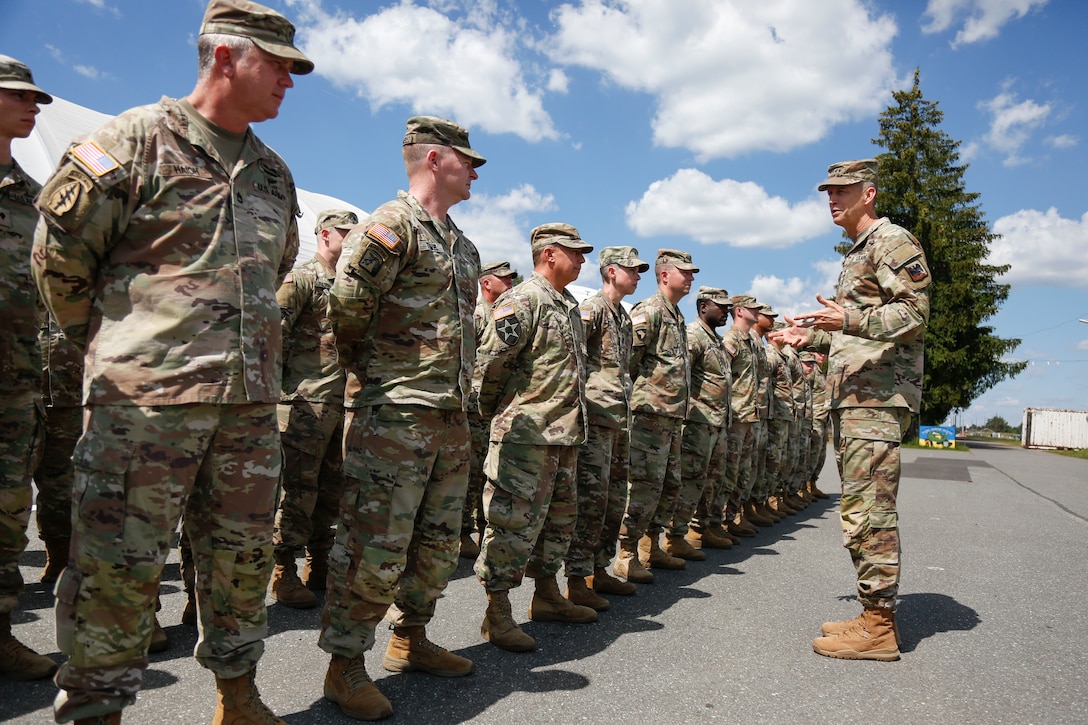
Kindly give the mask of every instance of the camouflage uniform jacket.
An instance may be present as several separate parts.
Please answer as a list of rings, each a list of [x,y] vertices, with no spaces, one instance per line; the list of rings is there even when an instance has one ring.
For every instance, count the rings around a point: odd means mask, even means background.
[[[584,442],[586,434],[585,387],[586,381],[585,340],[577,302],[567,290],[559,292],[542,276],[534,272],[529,279],[504,293],[497,300],[479,348],[478,363],[474,378],[481,415],[493,417],[490,440],[531,445],[577,445]]]
[[[343,405],[346,373],[338,364],[336,344],[328,314],[329,293],[335,274],[318,255],[309,261],[294,268],[285,279],[277,293],[277,300],[281,310],[283,342],[283,401],[301,400]]]
[[[756,398],[759,390],[753,341],[748,333],[733,325],[723,336],[723,346],[729,355],[731,374],[731,412],[733,421],[751,423],[759,419]]]
[[[474,310],[473,315],[473,319],[475,334],[475,338],[478,344],[483,338],[483,333],[487,325],[491,318],[491,313],[493,309],[493,305],[489,303],[482,297],[480,297]],[[467,411],[478,414],[478,402],[475,395],[470,394],[467,404]]]
[[[46,321],[39,331],[39,341],[42,357],[42,394],[47,405],[53,407],[80,407],[82,400],[83,370],[83,355],[77,346],[65,338],[58,324],[48,314],[44,314]]]
[[[810,400],[811,394],[798,353],[792,346],[784,345],[780,352],[791,378],[791,386],[793,393],[794,418],[799,419],[809,418]]]
[[[688,357],[686,329],[683,316],[678,307],[666,299],[660,291],[636,304],[631,313],[634,336],[630,368],[633,381],[632,410],[643,411],[674,418],[684,419],[688,413],[690,389],[690,364]]]
[[[16,161],[0,181],[0,306],[5,321],[0,327],[0,395],[6,405],[37,398],[40,390],[42,366],[38,343],[38,296],[31,270],[31,245],[38,216],[32,202],[40,186],[23,171]]]
[[[691,369],[691,407],[686,419],[719,427],[730,425],[731,377],[730,356],[717,332],[700,318],[687,327],[689,357]]]
[[[815,421],[823,421],[828,418],[830,406],[830,391],[828,384],[826,371],[822,365],[814,365],[812,371],[808,376],[812,390],[813,417]]]
[[[163,98],[160,103],[128,110],[71,147],[37,199],[41,220],[34,241],[35,273],[44,301],[68,338],[85,349],[84,402],[91,404],[163,405],[193,403],[277,402],[281,389],[281,351],[280,316],[274,293],[294,262],[298,247],[296,192],[292,176],[283,160],[248,130],[238,162],[228,171],[211,151],[213,144],[174,99]]]
[[[755,400],[759,418],[764,420],[772,417],[770,413],[774,390],[773,370],[767,352],[767,348],[763,339],[754,329],[749,330],[749,335],[752,342],[757,384],[757,391]]]
[[[862,233],[845,257],[834,300],[845,309],[843,332],[831,334],[815,329],[813,342],[822,349],[829,349],[829,381],[832,407],[899,407],[918,412],[921,400],[924,354],[924,332],[929,316],[928,288],[931,278],[924,252],[919,242],[906,230],[882,217]]]
[[[446,410],[467,410],[477,343],[472,313],[477,301],[480,260],[474,244],[447,218],[449,233],[447,238],[415,198],[401,190],[396,198],[382,205],[347,236],[331,292],[329,310],[341,364],[348,372],[345,406],[357,408],[389,403],[419,405]]]
[[[586,339],[588,376],[586,386],[586,402],[590,423],[601,427],[625,430],[629,428],[632,385],[629,368],[633,336],[631,318],[622,305],[611,303],[603,293],[599,292],[584,301],[579,307]]]
[[[795,402],[792,375],[784,353],[769,343],[764,348],[769,367],[769,377],[771,389],[770,407],[768,417],[772,419],[784,419],[791,420],[795,419]]]

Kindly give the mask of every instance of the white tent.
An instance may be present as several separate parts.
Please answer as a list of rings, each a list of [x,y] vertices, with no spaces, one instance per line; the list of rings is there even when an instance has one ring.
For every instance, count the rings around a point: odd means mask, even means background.
[[[41,184],[51,174],[74,137],[90,132],[105,123],[112,117],[54,96],[54,103],[42,106],[34,131],[27,139],[15,139],[12,144],[13,155],[27,173]],[[352,204],[334,197],[298,188],[297,193],[299,205],[303,215],[298,221],[300,241],[299,263],[309,259],[315,254],[315,241],[313,230],[316,224],[317,214],[324,209],[337,208],[355,211],[361,220],[366,216],[365,212]]]

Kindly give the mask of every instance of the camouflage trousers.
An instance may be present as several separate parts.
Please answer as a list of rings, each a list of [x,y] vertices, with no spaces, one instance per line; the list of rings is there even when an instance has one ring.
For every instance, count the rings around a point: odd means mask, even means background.
[[[590,424],[587,439],[579,448],[577,464],[577,519],[570,545],[564,561],[565,575],[587,577],[593,574],[594,568],[608,567],[615,553],[616,543],[626,501],[630,451],[628,430]]]
[[[490,435],[490,420],[476,413],[469,412],[468,418],[471,442],[471,452],[468,485],[462,519],[462,532],[482,532],[486,524],[484,516],[482,499],[485,480],[483,469],[484,460],[487,454]]]
[[[681,445],[681,485],[672,518],[665,527],[668,534],[683,536],[688,533],[689,525],[695,523],[698,507],[701,502],[712,500],[718,485],[711,477],[721,480],[726,457],[728,429],[697,422],[685,421],[682,428]],[[713,475],[710,471],[712,464],[716,470]],[[715,455],[720,460],[714,461]]]
[[[768,419],[762,418],[753,423],[753,445],[752,460],[749,470],[749,475],[740,496],[741,501],[758,499],[758,495],[762,489],[762,485],[765,479],[768,439]]]
[[[810,447],[808,480],[815,482],[819,477],[826,462],[829,424],[827,418],[814,420],[811,435],[811,443]]]
[[[744,490],[751,478],[751,467],[754,460],[755,438],[755,422],[748,422],[733,420],[729,427],[727,456],[724,474],[725,482],[722,491],[718,494],[711,511],[708,512],[709,520],[715,523],[720,523],[726,506],[732,501],[734,505],[746,500]]]
[[[385,404],[368,408],[347,410],[345,422],[344,457],[345,488],[335,542],[329,558],[329,582],[318,645],[328,653],[353,657],[373,647],[376,626],[383,616],[394,626],[424,626],[432,619],[436,605],[457,565],[461,519],[467,485],[470,441],[466,413],[412,404]]]
[[[492,440],[485,463],[484,509],[487,522],[479,556],[474,567],[475,573],[487,591],[505,591],[519,586],[526,573],[532,578],[556,576],[567,553],[577,518],[576,473],[578,446],[518,444]]]
[[[16,607],[19,595],[23,590],[23,581],[18,563],[28,543],[26,534],[32,505],[31,474],[37,463],[40,446],[44,408],[41,403],[40,396],[28,394],[20,400],[3,401],[0,411],[0,613],[9,613]]]
[[[896,502],[900,473],[900,443],[911,421],[911,412],[905,408],[838,408],[831,415],[837,460],[842,483],[840,506],[844,546],[850,553],[857,572],[858,599],[865,607],[894,606],[899,580],[900,548]]]
[[[344,409],[342,405],[298,400],[276,406],[284,459],[281,496],[275,522],[274,543],[276,551],[294,553],[304,546],[314,551],[328,551],[332,545],[344,485],[342,457]]]
[[[631,451],[630,478],[626,507],[619,535],[619,541],[637,541],[646,533],[654,534],[661,531],[673,515],[681,485],[681,459],[682,419],[663,416],[645,412],[635,412],[631,432]]]
[[[272,528],[282,460],[274,404],[193,404],[162,406],[87,405],[84,430],[73,455],[75,473],[72,560],[56,585],[57,646],[70,657],[54,678],[61,689],[54,704],[58,722],[115,710],[133,702],[143,680],[161,574],[182,514],[192,546],[197,578],[196,594],[200,628],[194,656],[202,665],[229,679],[251,671],[261,656],[267,629],[265,597],[272,566]]]
[[[804,464],[803,453],[807,452],[808,440],[807,429],[802,437],[802,419],[796,418],[790,421],[786,441],[787,441],[783,461],[783,472],[780,484],[776,488],[776,493],[785,494],[797,491],[800,486],[796,481]]]
[[[689,527],[701,532],[720,526],[723,520],[723,509],[729,494],[726,476],[729,454],[729,438],[730,428],[699,424],[685,423],[683,447],[684,451],[682,472],[686,482],[689,476],[695,480],[702,470],[703,482],[701,494],[695,504],[688,523],[683,529],[671,528],[671,533],[679,535],[686,533]],[[689,443],[689,427],[694,425],[705,430],[698,435],[690,435],[694,439]],[[678,504],[677,511],[679,516],[682,507]]]
[[[788,473],[789,462],[788,457],[790,426],[791,420],[779,418],[773,418],[767,421],[767,439],[765,449],[766,460],[763,479],[756,492],[758,500],[765,500],[771,495],[783,488],[785,477]]]
[[[45,540],[68,538],[71,534],[72,518],[72,494],[74,482],[74,470],[71,459],[73,450],[82,432],[83,409],[78,406],[51,407],[46,408],[45,429],[41,459],[34,473],[34,482],[38,492],[35,501],[35,517],[40,539]]]

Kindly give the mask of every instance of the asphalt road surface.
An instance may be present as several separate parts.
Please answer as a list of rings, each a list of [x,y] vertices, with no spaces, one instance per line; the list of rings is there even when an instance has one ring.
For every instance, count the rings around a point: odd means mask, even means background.
[[[388,723],[813,723],[862,721],[896,723],[1088,723],[1088,462],[1039,451],[973,444],[970,452],[907,450],[899,498],[903,571],[898,619],[904,641],[902,660],[893,663],[835,660],[813,654],[810,644],[823,620],[854,617],[853,568],[841,544],[835,495],[726,551],[714,551],[682,572],[658,572],[655,585],[641,586],[634,597],[612,597],[613,606],[593,625],[529,623],[526,616],[531,584],[513,592],[515,614],[539,645],[535,653],[509,654],[481,640],[478,632],[486,601],[467,561],[462,561],[428,630],[429,638],[475,661],[475,673],[459,679],[384,672],[379,663],[390,633],[382,626],[367,669],[396,708]],[[320,694],[328,657],[316,645],[319,609],[297,611],[269,602],[270,638],[256,678],[265,702],[289,723],[353,723]],[[137,703],[124,711],[125,723],[198,723],[211,721],[215,705],[214,678],[191,658],[196,632],[179,624],[184,598],[175,557],[164,574],[162,621],[173,641],[169,651],[153,656]],[[51,723],[52,682],[20,683],[0,678],[0,720],[18,723]],[[17,637],[61,662],[53,639],[51,593],[32,582],[13,618]],[[33,530],[23,569],[25,580],[36,583],[45,556]],[[832,461],[818,483],[827,492],[839,490]]]

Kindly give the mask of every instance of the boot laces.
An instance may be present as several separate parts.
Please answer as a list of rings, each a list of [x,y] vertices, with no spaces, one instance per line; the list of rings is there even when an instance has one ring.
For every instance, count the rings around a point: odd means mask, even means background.
[[[365,663],[363,655],[359,656],[352,658],[342,672],[343,679],[352,691],[373,683],[365,668]]]

